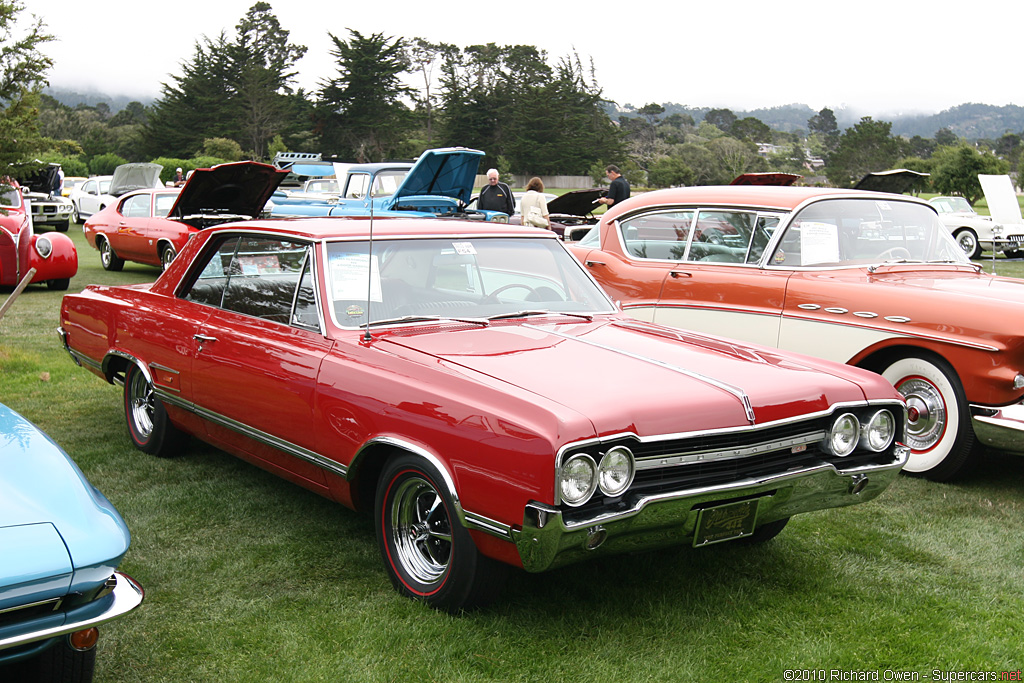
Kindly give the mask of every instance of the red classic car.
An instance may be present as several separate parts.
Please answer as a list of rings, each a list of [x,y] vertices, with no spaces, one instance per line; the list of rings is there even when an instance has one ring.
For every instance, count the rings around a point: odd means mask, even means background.
[[[62,234],[52,233],[41,235],[34,234],[31,220],[27,214],[20,187],[15,180],[0,180],[0,287],[12,287],[17,285],[31,269],[36,269],[30,283],[46,283],[47,287],[54,290],[67,290],[71,279],[77,272],[78,263],[76,250],[70,238]]]
[[[766,540],[779,532],[793,514],[857,503],[879,495],[905,462],[905,404],[890,384],[872,372],[640,322],[622,315],[551,231],[480,222],[355,217],[255,221],[211,227],[196,234],[154,284],[122,287],[94,286],[64,298],[61,314],[62,341],[75,361],[109,382],[123,385],[128,434],[139,449],[158,456],[179,455],[190,434],[351,508],[372,510],[384,563],[398,591],[451,611],[485,602],[499,590],[505,564],[540,571],[603,554],[681,544],[699,546],[735,539]]]
[[[730,186],[681,188],[643,194],[615,207],[572,251],[628,314],[643,320],[797,351],[874,370],[890,380],[908,401],[908,444],[914,449],[906,469],[943,481],[961,475],[973,462],[976,442],[1007,450],[1024,450],[1024,335],[1019,324],[1024,311],[1024,281],[987,275],[965,257],[929,204],[902,195],[811,188]]]
[[[288,172],[255,162],[236,162],[194,171],[182,188],[143,189],[125,194],[87,220],[83,228],[87,241],[100,252],[101,263],[106,270],[121,271],[126,260],[166,268],[195,232],[207,226],[256,217]]]

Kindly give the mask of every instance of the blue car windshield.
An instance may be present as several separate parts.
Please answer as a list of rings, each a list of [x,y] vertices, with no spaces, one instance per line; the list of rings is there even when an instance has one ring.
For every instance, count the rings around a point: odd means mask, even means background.
[[[583,270],[581,265],[554,239],[535,238],[487,237],[375,240],[371,254],[367,241],[328,243],[326,271],[330,309],[339,327],[355,327],[392,321],[441,318],[484,320],[521,313],[536,315],[549,313],[589,315],[614,312],[614,305]]]

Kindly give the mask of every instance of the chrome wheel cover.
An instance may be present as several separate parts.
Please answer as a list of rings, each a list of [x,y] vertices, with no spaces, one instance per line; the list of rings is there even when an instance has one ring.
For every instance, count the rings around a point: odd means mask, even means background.
[[[176,255],[174,249],[170,247],[166,247],[161,250],[160,255],[161,268],[166,269],[174,259]]]
[[[152,386],[141,371],[135,371],[132,376],[127,389],[130,414],[135,430],[141,438],[148,439],[153,431],[153,421],[155,397]]]
[[[932,448],[939,442],[945,431],[947,423],[946,405],[938,388],[930,382],[919,378],[912,378],[900,384],[897,388],[907,401],[908,413],[907,440],[912,449],[922,451]]]
[[[973,233],[968,230],[963,230],[957,238],[957,241],[962,250],[970,257],[973,257],[977,248],[977,240],[973,234]]]
[[[427,480],[419,476],[413,476],[399,483],[391,504],[391,539],[401,568],[418,582],[427,585],[435,585],[441,582],[449,566],[452,549],[451,521],[441,496]]]
[[[101,263],[105,268],[109,267],[112,261],[113,253],[108,241],[104,239],[101,243],[100,249]]]

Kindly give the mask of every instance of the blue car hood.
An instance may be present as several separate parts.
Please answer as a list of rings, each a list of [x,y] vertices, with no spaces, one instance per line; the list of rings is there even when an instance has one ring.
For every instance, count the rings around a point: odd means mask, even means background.
[[[124,521],[106,497],[90,484],[78,467],[60,447],[31,423],[8,407],[0,405],[0,536],[34,557],[0,562],[0,594],[4,594],[7,587],[31,580],[29,574],[34,574],[37,580],[45,574],[66,576],[70,568],[80,573],[77,579],[86,580],[109,576],[129,547],[130,536]]]
[[[426,150],[417,160],[391,199],[396,201],[403,197],[431,195],[452,197],[466,204],[470,200],[480,162],[484,155],[482,151],[459,147]]]

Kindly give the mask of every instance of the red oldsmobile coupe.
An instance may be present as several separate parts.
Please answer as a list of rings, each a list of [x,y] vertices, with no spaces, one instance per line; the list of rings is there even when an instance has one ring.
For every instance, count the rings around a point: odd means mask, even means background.
[[[95,214],[85,222],[84,231],[87,241],[100,252],[101,263],[105,270],[120,271],[126,260],[166,268],[195,232],[207,226],[256,217],[288,172],[255,162],[236,162],[194,171],[182,188],[142,189],[123,195],[114,203]]]
[[[383,560],[398,591],[450,611],[484,603],[499,590],[505,564],[536,572],[607,553],[677,545],[701,546],[734,539],[765,540],[777,534],[793,514],[873,499],[891,482],[906,460],[904,403],[891,385],[873,372],[641,322],[624,317],[551,231],[480,222],[365,217],[264,220],[215,226],[198,232],[154,284],[122,287],[94,286],[64,298],[61,314],[62,341],[75,361],[109,382],[122,385],[128,433],[138,449],[159,456],[180,455],[190,434],[351,508],[372,510]]]
[[[987,275],[965,257],[930,205],[903,195],[807,187],[685,187],[639,195],[613,208],[572,251],[628,314],[643,320],[809,354],[874,370],[890,380],[908,401],[908,444],[914,449],[906,469],[939,480],[954,479],[973,464],[976,442],[1007,450],[1024,451],[1024,332],[1024,281]]]
[[[52,233],[40,235],[34,234],[31,220],[27,212],[20,187],[16,181],[5,179],[0,181],[0,287],[15,287],[33,267],[35,271],[30,283],[45,283],[50,290],[67,290],[71,279],[77,272],[78,263],[76,250],[71,240],[67,235]]]

